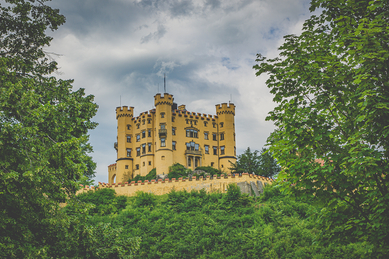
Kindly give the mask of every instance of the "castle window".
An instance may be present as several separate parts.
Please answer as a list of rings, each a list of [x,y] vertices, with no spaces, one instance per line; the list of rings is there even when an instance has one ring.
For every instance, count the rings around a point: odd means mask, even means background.
[[[220,136],[220,140],[224,140],[224,133],[221,133]]]
[[[224,125],[224,123],[222,121],[220,124],[221,129]]]
[[[236,157],[236,147],[234,147],[234,154]]]
[[[131,125],[128,124],[127,126],[127,130],[130,130],[131,129]]]
[[[148,143],[148,152],[152,152],[151,146],[152,147],[151,143]]]
[[[142,120],[142,125],[145,125],[145,119]]]
[[[125,165],[125,169],[128,169],[128,165]]]
[[[143,162],[143,166],[145,166],[145,162]]]
[[[139,124],[136,125],[138,130],[140,128],[140,124]]]
[[[140,135],[138,135],[140,134],[136,135],[136,142],[139,142],[140,140]]]
[[[142,144],[142,154],[145,154],[146,152],[146,144]]]
[[[196,142],[190,141],[192,142],[186,143],[186,146],[188,151],[199,151],[199,144],[194,143]]]
[[[172,116],[172,122],[175,122],[175,116]]]
[[[145,130],[143,130],[142,133],[142,138],[145,138],[146,136]]]
[[[216,123],[213,123],[213,128],[216,128]]]
[[[175,150],[176,150],[176,142],[174,140],[172,143],[172,149]]]
[[[147,119],[149,125],[150,123],[151,125],[151,119]]]
[[[161,124],[160,127],[161,129],[165,129],[165,124]]]
[[[189,120],[187,118],[186,120],[186,124],[189,124]]]
[[[149,129],[148,132],[148,137],[151,137],[151,129]]]
[[[217,149],[218,149],[215,145],[213,148],[213,155],[217,155]]]
[[[151,161],[150,162],[149,160],[148,165],[151,166]]]
[[[221,146],[220,150],[220,154],[223,155],[225,154],[225,146]]]
[[[165,117],[165,113],[161,112],[163,113],[160,113],[162,119],[163,118]]]
[[[192,161],[191,157],[189,157],[188,162],[188,167],[191,167],[191,159]]]
[[[131,143],[131,136],[129,134],[127,137],[127,143]]]
[[[139,168],[139,164],[136,164],[136,170],[140,169]]]
[[[234,137],[234,142],[235,140],[235,132],[233,135]]]
[[[186,131],[186,135],[187,137],[191,137],[198,138],[198,131],[196,130],[191,129],[187,129]]]
[[[172,135],[176,135],[176,128],[174,126],[172,129]]]
[[[211,162],[211,167],[215,166],[214,165],[214,162]]]
[[[137,154],[135,155],[140,156],[140,147],[138,147],[137,149],[136,147],[136,152]]]
[[[165,138],[161,138],[161,147],[165,147],[166,145]]]
[[[161,156],[161,160],[165,160],[165,156]]]
[[[209,139],[208,135],[209,133],[208,132],[204,132],[204,139],[207,140]]]
[[[213,140],[216,141],[217,139],[217,135],[218,134],[214,133],[211,135],[213,136]]]
[[[131,157],[131,149],[127,149],[127,157]]]
[[[207,127],[208,122],[206,121],[204,121],[204,126]]]
[[[205,152],[205,154],[209,154],[209,146],[207,145],[204,146]]]

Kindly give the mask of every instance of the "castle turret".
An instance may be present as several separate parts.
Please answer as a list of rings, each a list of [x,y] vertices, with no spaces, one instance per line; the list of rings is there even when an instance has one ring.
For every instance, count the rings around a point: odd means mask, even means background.
[[[132,146],[133,128],[132,124],[133,114],[133,107],[122,106],[124,107],[116,107],[117,131],[117,141],[114,146],[117,151],[116,171],[112,171],[113,173],[109,175],[109,183],[115,183],[123,182],[127,181],[131,176],[132,179],[133,167],[133,150]]]
[[[235,115],[235,105],[231,103],[227,104],[228,103],[224,103],[216,105],[216,113],[218,117],[218,133],[219,149],[218,153],[219,157],[219,169],[223,171],[229,171],[228,168],[231,167],[230,162],[235,163],[236,161],[236,152],[235,129],[234,119]]]
[[[155,127],[156,131],[155,146],[155,166],[158,174],[169,174],[169,168],[173,163],[172,136],[172,114],[173,96],[165,92],[162,96],[159,92],[158,94],[154,96],[155,102]]]

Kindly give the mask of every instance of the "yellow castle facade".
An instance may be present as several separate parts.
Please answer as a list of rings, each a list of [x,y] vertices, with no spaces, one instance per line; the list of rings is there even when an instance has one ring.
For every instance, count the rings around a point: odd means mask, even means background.
[[[178,106],[174,101],[173,95],[166,93],[154,95],[155,109],[140,113],[139,117],[134,117],[134,107],[123,106],[116,108],[117,130],[117,141],[114,145],[117,152],[117,162],[108,166],[109,184],[125,182],[137,175],[145,176],[155,167],[158,174],[168,174],[170,166],[175,163],[179,163],[192,170],[201,166],[210,166],[230,174],[230,162],[236,162],[235,126],[234,122],[235,112],[235,106],[231,103],[216,104],[216,115],[210,115],[187,111],[185,105]]]

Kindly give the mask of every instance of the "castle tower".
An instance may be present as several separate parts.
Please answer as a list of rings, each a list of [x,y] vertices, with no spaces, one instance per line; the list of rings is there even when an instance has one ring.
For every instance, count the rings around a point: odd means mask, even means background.
[[[115,143],[115,147],[117,151],[116,170],[109,174],[109,183],[115,183],[123,182],[127,181],[131,176],[132,179],[133,167],[133,163],[132,152],[134,152],[132,149],[131,141],[133,130],[132,124],[133,114],[133,107],[122,106],[124,107],[116,107],[117,131],[117,142]]]
[[[154,96],[155,102],[155,110],[156,108],[155,117],[155,158],[154,158],[157,174],[169,174],[169,168],[173,163],[172,136],[172,115],[173,95],[167,94],[169,93],[164,93],[163,96],[159,93]]]
[[[235,115],[235,105],[231,103],[227,104],[227,103],[220,104],[216,105],[216,113],[218,117],[218,144],[219,148],[218,152],[219,160],[219,169],[223,171],[229,171],[228,168],[231,167],[230,161],[235,164],[236,160],[236,152],[235,129],[234,119]]]

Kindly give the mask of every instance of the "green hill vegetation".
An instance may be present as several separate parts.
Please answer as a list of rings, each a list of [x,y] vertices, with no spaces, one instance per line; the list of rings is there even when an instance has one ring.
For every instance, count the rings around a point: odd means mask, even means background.
[[[87,224],[96,229],[103,224],[115,227],[120,227],[121,231],[113,238],[121,240],[131,237],[140,238],[140,247],[135,253],[135,258],[371,258],[374,254],[372,245],[365,242],[350,243],[346,244],[325,242],[328,237],[317,228],[316,223],[318,213],[322,207],[311,205],[306,201],[296,200],[282,193],[279,187],[267,186],[263,194],[257,199],[241,193],[238,187],[234,185],[229,185],[227,193],[207,193],[203,190],[199,191],[173,191],[168,194],[160,196],[141,192],[135,197],[116,196],[113,189],[104,189],[77,195],[78,201],[89,206]],[[73,205],[69,205],[64,209],[68,213],[72,213],[74,209]]]

